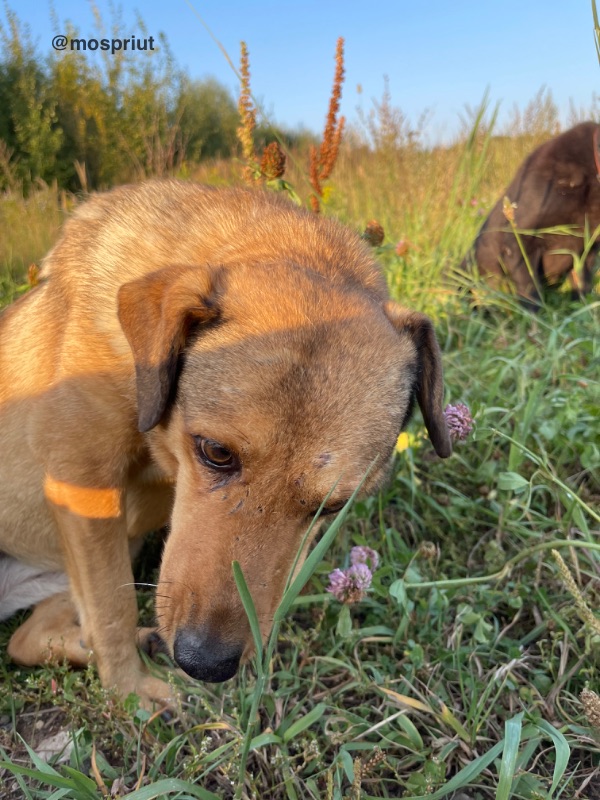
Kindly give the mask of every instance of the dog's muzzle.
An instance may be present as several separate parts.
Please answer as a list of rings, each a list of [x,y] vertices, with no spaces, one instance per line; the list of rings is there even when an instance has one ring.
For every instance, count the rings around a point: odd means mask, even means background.
[[[221,641],[209,631],[203,628],[182,628],[177,631],[174,642],[174,658],[179,667],[192,677],[198,680],[217,683],[225,681],[233,677],[237,672],[244,647],[242,644]]]

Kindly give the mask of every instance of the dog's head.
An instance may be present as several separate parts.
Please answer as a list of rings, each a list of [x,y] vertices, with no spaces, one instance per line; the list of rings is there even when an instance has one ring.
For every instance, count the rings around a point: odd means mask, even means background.
[[[333,282],[316,273],[285,263],[239,265],[227,271],[209,267],[167,267],[121,287],[118,315],[135,357],[139,429],[147,432],[154,458],[175,481],[175,498],[170,531],[163,558],[157,600],[158,621],[179,665],[194,678],[222,681],[234,675],[241,658],[252,652],[252,636],[232,574],[232,561],[240,562],[266,637],[301,541],[315,512],[335,484],[322,515],[335,514],[369,472],[362,491],[374,491],[386,477],[397,437],[417,401],[436,452],[446,458],[452,449],[442,410],[442,374],[439,350],[429,318],[381,300],[357,286]]]

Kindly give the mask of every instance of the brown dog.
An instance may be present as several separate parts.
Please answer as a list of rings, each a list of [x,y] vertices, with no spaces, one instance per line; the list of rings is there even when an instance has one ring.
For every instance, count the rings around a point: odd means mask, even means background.
[[[585,248],[584,230],[587,223],[592,235],[600,222],[600,126],[593,122],[584,122],[544,143],[527,157],[485,221],[472,247],[472,251],[460,265],[461,275],[476,264],[478,273],[496,287],[508,282],[513,284],[518,294],[528,305],[537,306],[540,300],[539,288],[559,283],[568,276],[576,294],[592,292],[593,266],[600,247],[600,239],[593,243],[582,265],[580,286],[574,268],[574,254],[580,256]],[[515,227],[520,231],[532,231],[520,235],[520,245],[504,215],[504,197],[516,206],[513,210]],[[570,233],[561,233],[544,231],[559,226],[569,226]],[[525,261],[521,246],[527,257]]]
[[[337,480],[325,514],[339,510],[376,458],[363,491],[373,491],[384,481],[396,439],[417,398],[437,454],[448,457],[451,446],[443,414],[440,355],[430,320],[390,302],[382,275],[358,237],[340,225],[298,209],[277,196],[234,189],[217,190],[177,181],[155,181],[97,196],[76,211],[44,263],[41,284],[6,311],[0,321],[0,551],[0,588],[5,581],[0,617],[49,595],[12,637],[9,652],[16,661],[36,665],[52,654],[82,665],[92,656],[105,686],[115,686],[122,696],[135,690],[146,703],[168,699],[168,685],[146,674],[136,651],[137,610],[130,560],[130,543],[171,520],[155,603],[161,632],[177,663],[192,677],[214,682],[230,678],[253,647],[249,626],[232,576],[232,560],[240,561],[266,635],[308,522]],[[69,576],[70,594],[60,592],[63,571]]]

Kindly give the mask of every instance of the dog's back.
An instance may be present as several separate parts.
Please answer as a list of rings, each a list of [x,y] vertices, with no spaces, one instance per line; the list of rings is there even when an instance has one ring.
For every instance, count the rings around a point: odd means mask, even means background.
[[[99,282],[116,290],[121,285],[169,263],[187,265],[208,263],[227,267],[243,261],[261,264],[285,261],[316,271],[339,283],[355,283],[381,297],[387,296],[386,284],[367,247],[354,232],[336,222],[295,207],[284,197],[271,193],[234,188],[218,189],[176,180],[154,180],[134,186],[124,186],[94,197],[79,208],[65,226],[61,237],[44,262],[41,278],[59,278],[64,285],[74,282],[85,285]]]

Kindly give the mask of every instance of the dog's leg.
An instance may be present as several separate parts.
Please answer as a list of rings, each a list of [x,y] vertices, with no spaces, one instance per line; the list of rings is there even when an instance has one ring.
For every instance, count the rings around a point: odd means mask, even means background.
[[[90,648],[104,687],[114,687],[123,698],[134,691],[145,706],[150,707],[153,701],[167,704],[172,700],[170,688],[167,683],[149,675],[145,669],[136,648],[137,606],[126,529],[118,497],[113,509],[106,505],[93,508],[84,516],[85,508],[78,497],[72,503],[67,495],[54,489],[46,492],[58,524],[65,557],[65,563],[86,646]],[[90,494],[113,490],[85,490]]]
[[[37,604],[29,617],[15,632],[9,641],[8,650],[9,656],[17,663],[27,666],[36,666],[48,661],[66,661],[77,667],[86,667],[92,660],[92,651],[86,644],[75,606],[72,600],[70,593],[66,591],[52,596]],[[161,652],[167,652],[165,646],[155,628],[137,628],[136,639],[138,647],[152,657]]]
[[[13,634],[8,645],[8,653],[15,662],[28,666],[34,666],[50,660],[62,661],[66,660],[76,666],[84,667],[89,663],[91,653],[83,639],[82,629],[78,623],[77,613],[68,592],[61,592],[39,603],[29,617]]]

